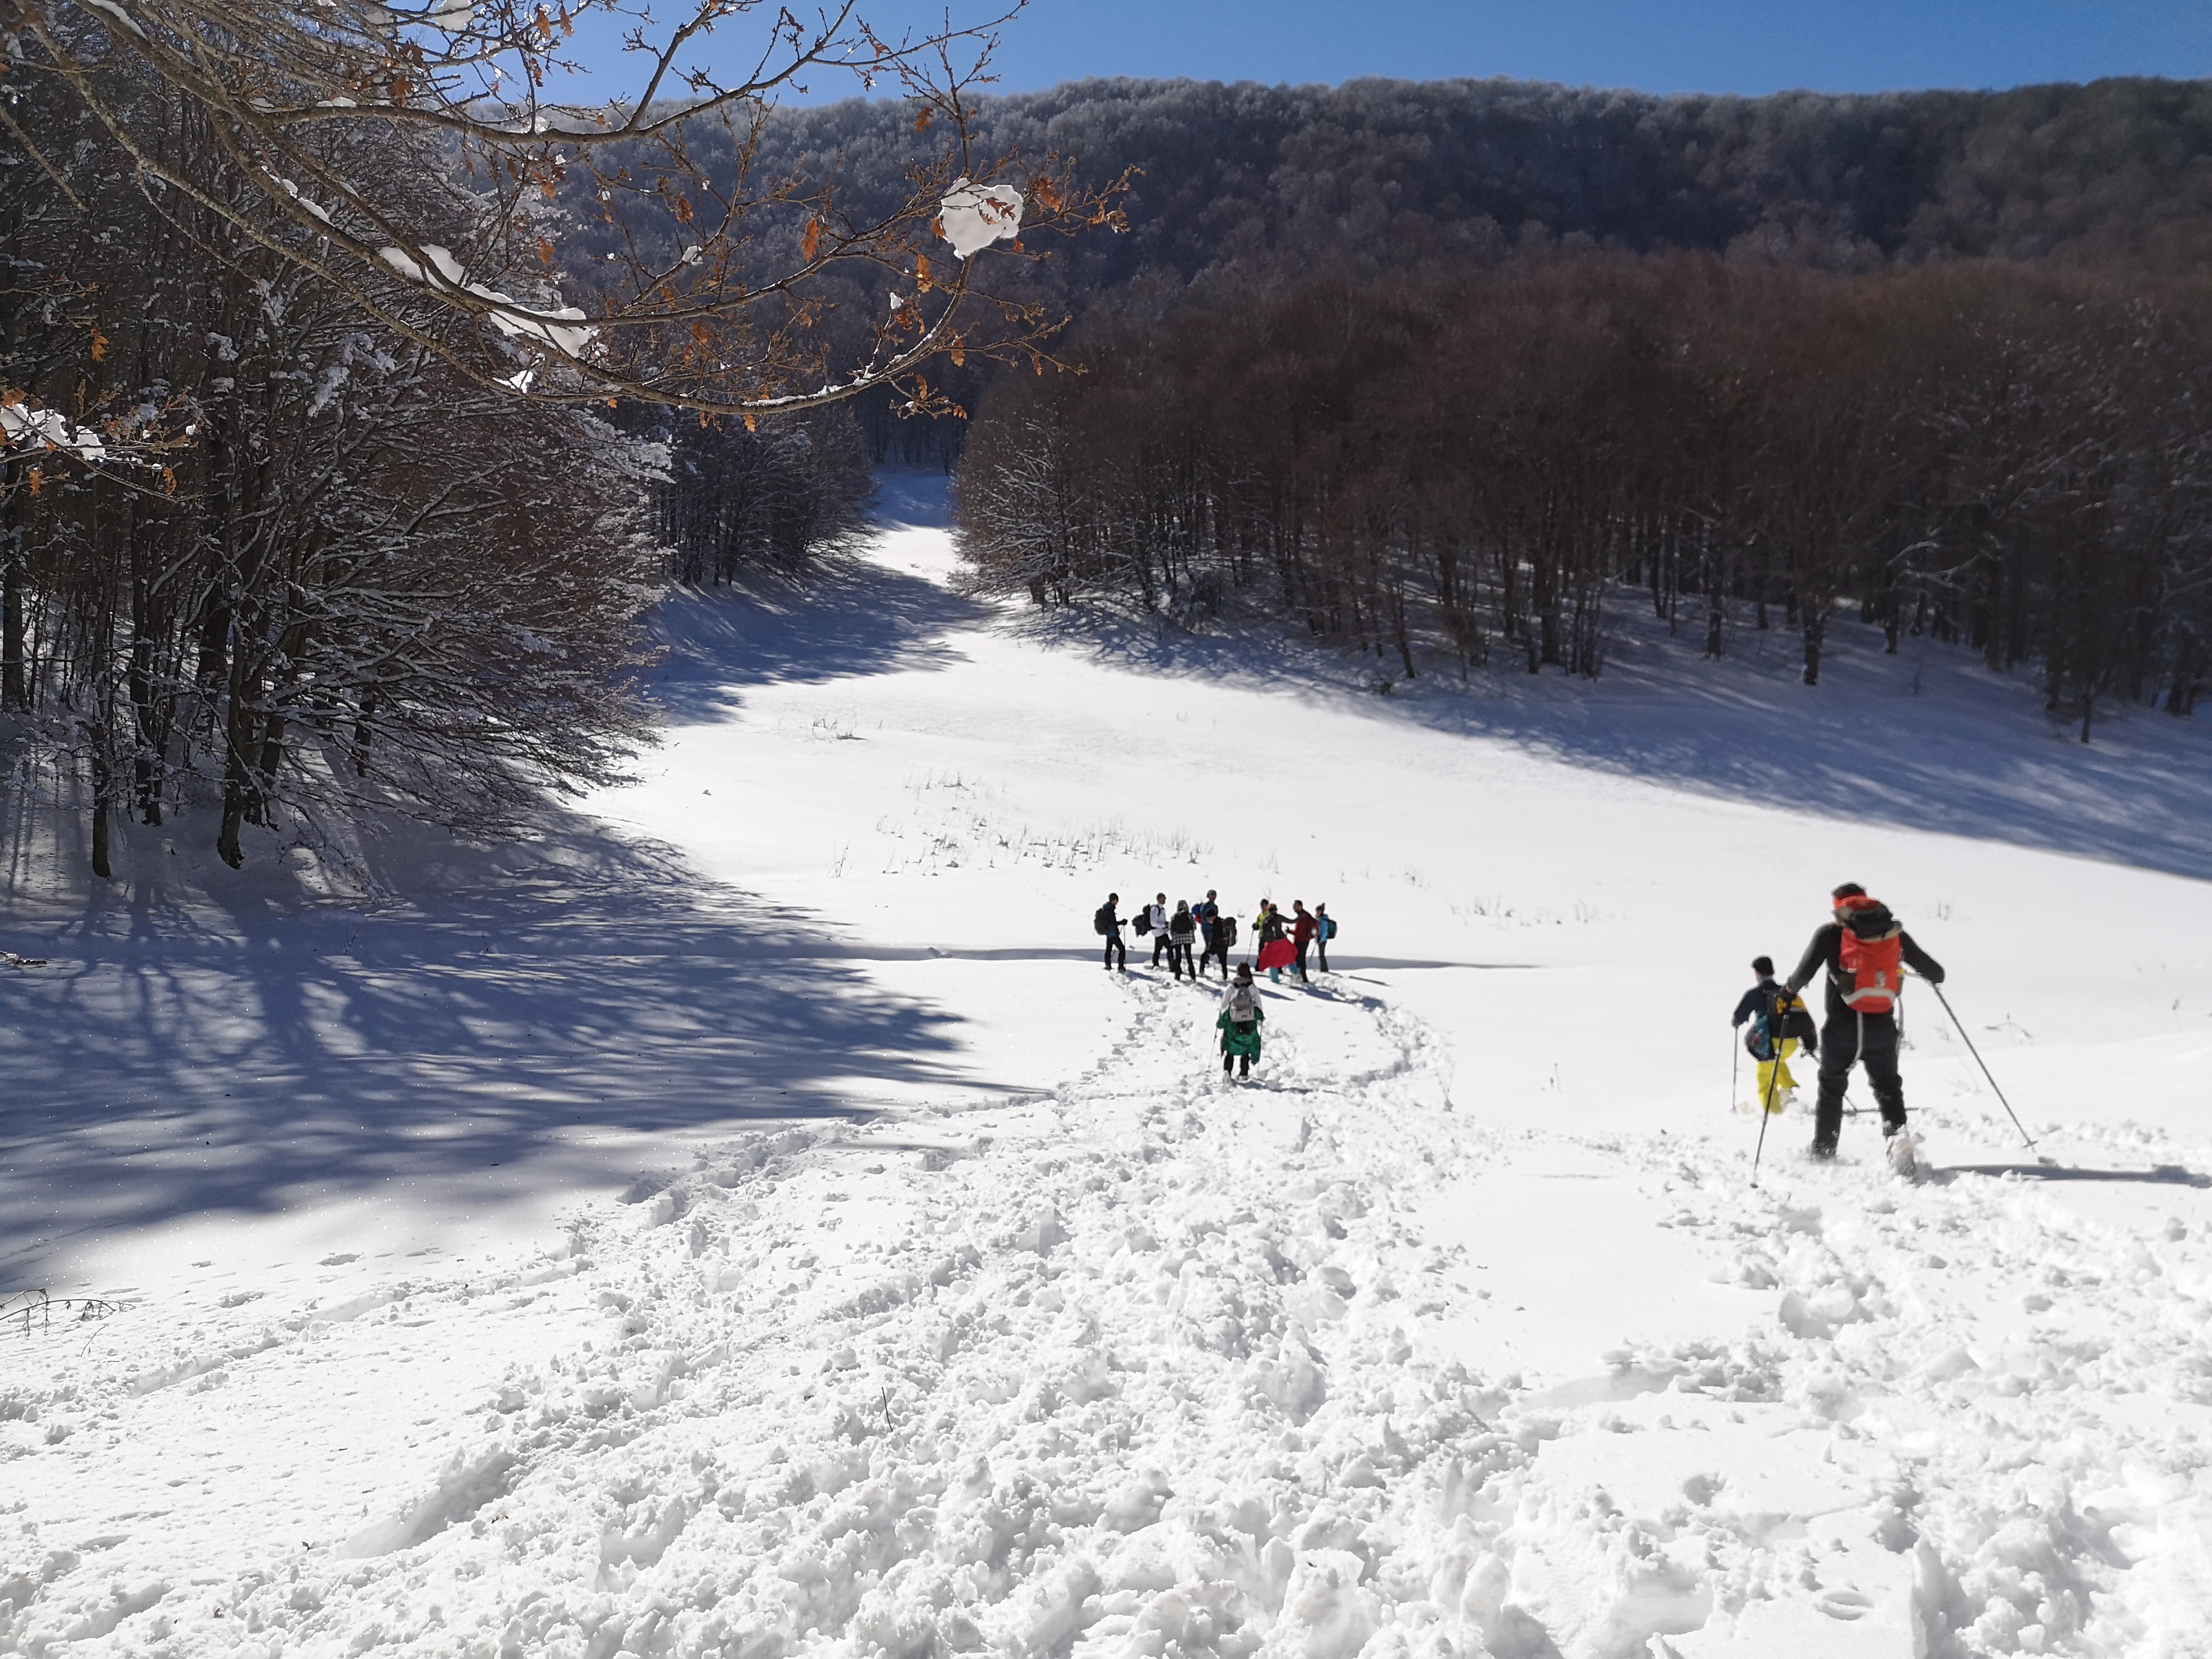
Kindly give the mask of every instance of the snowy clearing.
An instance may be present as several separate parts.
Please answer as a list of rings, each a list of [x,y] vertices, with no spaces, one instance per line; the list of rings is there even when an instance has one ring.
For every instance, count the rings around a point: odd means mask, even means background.
[[[0,947],[47,966],[0,965],[0,1285],[112,1303],[11,1322],[0,1350],[0,1650],[33,1655],[406,1654],[1146,1659],[1497,1659],[2212,1653],[2212,756],[2196,726],[2139,714],[2084,750],[1957,653],[1837,627],[1825,686],[1796,686],[1787,639],[1712,665],[1624,609],[1606,679],[1367,690],[1356,671],[1253,641],[1067,627],[961,599],[924,490],[877,553],[818,588],[672,603],[668,738],[638,777],[525,847],[472,854],[398,832],[356,849],[374,892],[270,851],[234,876],[182,831],[131,830],[112,890],[87,902],[74,830],[15,804]],[[1753,1189],[1753,1116],[1729,1108],[1728,1015],[1757,951],[1791,963],[1842,878],[1885,897],[1950,972],[1948,991],[2048,1161],[2026,1151],[1933,1000],[1909,1000],[1904,1075],[1929,1178],[1892,1177],[1870,1116],[1847,1119],[1838,1164],[1811,1165],[1802,1114],[1776,1121]],[[1260,897],[1325,902],[1345,929],[1314,988],[1268,988],[1263,1061],[1249,1085],[1220,1080],[1211,991],[1098,967],[1091,910],[1216,889],[1247,926]]]

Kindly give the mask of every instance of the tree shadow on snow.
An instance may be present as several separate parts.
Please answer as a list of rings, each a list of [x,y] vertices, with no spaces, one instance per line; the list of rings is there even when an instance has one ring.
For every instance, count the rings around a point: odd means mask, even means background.
[[[1532,677],[1509,662],[1472,672],[1464,685],[1448,660],[1407,681],[1398,659],[1338,652],[1270,626],[1211,623],[1197,633],[1160,617],[1134,617],[1094,606],[1007,612],[1005,624],[1042,642],[1129,670],[1285,693],[1319,706],[1503,742],[1563,763],[1718,797],[1842,818],[1903,825],[2212,879],[2212,737],[2198,723],[2141,708],[2108,711],[2083,745],[2076,725],[2055,726],[2027,678],[1989,673],[1966,648],[1910,638],[1890,657],[1879,629],[1841,616],[1831,623],[1820,686],[1803,686],[1795,633],[1732,630],[1729,656],[1705,659],[1694,627],[1673,635],[1631,595],[1611,606],[1603,672],[1594,683],[1551,668]]]
[[[946,666],[963,659],[948,635],[983,617],[985,608],[920,576],[859,562],[830,562],[801,582],[765,575],[737,586],[680,592],[661,605],[657,625],[666,654],[650,683],[653,696],[679,723],[720,719],[741,702],[744,688],[786,682],[818,682],[860,675]]]
[[[52,965],[5,975],[0,991],[0,1276],[27,1282],[67,1243],[210,1212],[266,1213],[393,1182],[437,1182],[511,1195],[518,1184],[605,1180],[618,1153],[581,1150],[586,1128],[662,1133],[769,1120],[868,1116],[874,1100],[938,1088],[963,1097],[988,1087],[957,1071],[953,1018],[872,986],[861,964],[805,917],[700,882],[666,849],[627,843],[572,821],[527,848],[467,848],[415,830],[372,856],[406,868],[419,899],[361,907],[278,905],[272,879],[203,872],[191,905],[151,856],[62,921],[7,927],[9,945]]]

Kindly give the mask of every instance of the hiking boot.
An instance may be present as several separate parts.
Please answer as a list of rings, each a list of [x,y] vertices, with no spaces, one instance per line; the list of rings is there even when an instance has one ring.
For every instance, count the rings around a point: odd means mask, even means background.
[[[1810,1146],[1810,1156],[1817,1161],[1832,1161],[1836,1156],[1837,1149],[1835,1142],[1815,1139]]]

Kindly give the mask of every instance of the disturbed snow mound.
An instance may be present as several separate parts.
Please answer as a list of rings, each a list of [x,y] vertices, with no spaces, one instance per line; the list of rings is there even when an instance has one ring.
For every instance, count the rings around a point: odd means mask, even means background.
[[[2212,1158],[2201,1106],[2212,1019],[2212,886],[2164,871],[2212,869],[2197,731],[2146,717],[2108,747],[2051,742],[2002,685],[1837,647],[1834,685],[1806,696],[1779,662],[1614,659],[1597,686],[1499,676],[1492,698],[1324,684],[1247,660],[1128,658],[951,593],[946,538],[910,526],[812,599],[787,588],[671,607],[667,738],[584,832],[446,866],[425,846],[367,912],[282,870],[239,878],[134,830],[114,889],[21,886],[80,855],[64,827],[16,861],[0,946],[46,967],[0,967],[0,1263],[38,1264],[124,1310],[0,1343],[0,1650],[179,1659],[333,1653],[945,1659],[1964,1659],[2012,1652],[2181,1659],[2212,1629]],[[1862,1116],[1834,1165],[1808,1164],[1801,1114],[1775,1121],[1757,1192],[1729,1010],[1752,954],[1795,946],[1840,878],[1869,882],[1949,969],[1962,1028],[1911,996],[1904,1066],[1927,1179],[1893,1179]],[[1265,1060],[1249,1085],[1221,1083],[1210,995],[1147,970],[1102,975],[1089,919],[1102,896],[1323,899],[1345,926],[1320,988],[1267,988]],[[2023,1152],[1963,1042],[1969,1030],[2051,1163]]]
[[[1713,1275],[1765,1291],[1771,1322],[1736,1343],[1621,1350],[1607,1376],[1545,1391],[1470,1373],[1437,1340],[1458,1265],[1411,1224],[1418,1207],[1510,1162],[1518,1138],[1474,1130],[1449,1107],[1443,1054],[1424,1028],[1341,984],[1328,996],[1274,999],[1270,1047],[1252,1085],[1218,1080],[1209,995],[1171,984],[1131,987],[1128,1030],[1106,1061],[1044,1103],[893,1127],[789,1131],[710,1149],[685,1173],[641,1180],[616,1210],[579,1218],[568,1246],[526,1268],[398,1280],[337,1306],[119,1320],[95,1345],[49,1346],[3,1401],[17,1481],[88,1484],[122,1443],[169,1444],[176,1474],[98,1552],[34,1526],[15,1540],[5,1639],[31,1655],[105,1635],[116,1653],[343,1651],[503,1654],[1173,1656],[1620,1659],[1744,1651],[2166,1653],[2212,1600],[2200,1548],[2212,1507],[2188,1430],[2128,1401],[2212,1399],[2204,1260],[2067,1218],[2025,1182],[1965,1176],[1914,1188],[1843,1167],[1832,1223],[1653,1144],[1618,1146],[1685,1228],[1715,1243]],[[301,1482],[292,1512],[257,1492],[244,1516],[218,1500],[219,1425],[293,1383],[353,1372],[395,1346],[436,1356],[500,1343],[499,1322],[589,1310],[592,1334],[467,1381],[454,1414],[362,1504],[337,1462]],[[1969,1351],[1945,1287],[1993,1279],[2096,1288],[2106,1322],[2067,1338]],[[373,1388],[349,1405],[370,1440],[401,1434],[405,1399]],[[256,1566],[227,1568],[241,1523],[288,1540]],[[1862,1646],[1807,1648],[1822,1628],[1863,1635]]]

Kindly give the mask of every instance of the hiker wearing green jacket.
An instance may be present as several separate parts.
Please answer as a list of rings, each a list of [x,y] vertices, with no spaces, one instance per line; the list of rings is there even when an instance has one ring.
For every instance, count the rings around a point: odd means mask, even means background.
[[[1261,1054],[1260,1024],[1264,1021],[1264,1014],[1249,964],[1237,967],[1236,979],[1224,992],[1216,1024],[1220,1032],[1224,1079],[1237,1067],[1237,1075],[1249,1077],[1252,1064]]]

